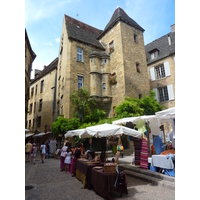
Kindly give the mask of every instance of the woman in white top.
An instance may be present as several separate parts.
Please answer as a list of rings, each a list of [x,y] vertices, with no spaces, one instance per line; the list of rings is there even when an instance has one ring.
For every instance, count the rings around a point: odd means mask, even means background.
[[[65,154],[65,162],[64,160],[65,165],[65,169],[66,173],[71,173],[69,172],[71,161],[71,156],[72,152],[70,148],[68,146],[67,152]]]
[[[65,144],[64,145],[61,150],[60,159],[60,171],[63,171],[65,168],[64,159],[65,161],[65,154],[67,150],[68,142]]]
[[[42,144],[40,147],[40,154],[42,163],[44,163],[45,156],[47,148],[45,144],[44,143],[43,141]]]

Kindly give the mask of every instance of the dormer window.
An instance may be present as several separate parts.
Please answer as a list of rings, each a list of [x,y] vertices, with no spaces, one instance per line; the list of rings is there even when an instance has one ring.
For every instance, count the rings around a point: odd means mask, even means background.
[[[156,52],[151,53],[151,60],[155,59],[155,57],[156,59],[158,55],[158,51],[154,51]]]

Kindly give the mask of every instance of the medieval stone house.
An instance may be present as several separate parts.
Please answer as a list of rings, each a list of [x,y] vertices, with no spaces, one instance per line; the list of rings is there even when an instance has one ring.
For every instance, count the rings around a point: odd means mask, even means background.
[[[41,132],[46,132],[51,131],[52,124],[55,120],[55,107],[56,99],[55,101],[56,93],[56,88],[57,70],[58,58],[55,58],[48,66],[44,66],[44,70],[35,70],[34,77],[30,84],[30,93],[29,106],[28,108],[29,112],[27,115],[27,128],[31,131],[36,133]]]
[[[147,62],[149,81],[150,79],[150,86],[156,93],[156,98],[159,102],[162,105],[168,107],[166,108],[174,107],[175,105],[175,25],[171,25],[171,32],[161,37],[150,43],[145,46]]]
[[[143,34],[144,29],[132,19],[118,6],[104,30],[100,30],[77,20],[64,14],[61,37],[58,61],[57,83],[56,102],[57,117],[60,114],[67,118],[71,118],[73,116],[72,109],[72,104],[69,97],[79,88],[84,88],[88,89],[91,97],[95,97],[98,103],[98,107],[105,110],[108,116],[112,118],[115,107],[123,101],[125,96],[140,98],[150,93],[150,89],[147,70],[147,66]]]

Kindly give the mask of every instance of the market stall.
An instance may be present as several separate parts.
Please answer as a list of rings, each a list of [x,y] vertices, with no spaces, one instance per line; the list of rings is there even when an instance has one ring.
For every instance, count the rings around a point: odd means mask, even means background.
[[[143,121],[143,128],[144,128],[145,125],[148,130],[147,125],[151,130],[150,134],[146,130],[148,141],[149,148],[148,150],[150,154],[150,146],[155,146],[158,153],[158,155],[151,155],[153,156],[148,158],[148,159],[152,167],[150,168],[156,171],[158,169],[154,169],[157,167],[166,171],[169,170],[173,170],[175,162],[175,107],[171,108],[155,113],[155,115],[144,116],[134,117],[125,118],[111,122],[114,124],[120,124],[127,125],[128,123],[132,123],[136,125],[135,127],[138,128],[139,124]],[[172,146],[174,149],[174,154],[173,152],[171,157],[167,154],[160,155],[162,151],[164,151],[165,146],[163,142],[158,141],[158,140],[163,132],[164,137],[165,136],[164,130],[160,130],[161,125],[166,122],[170,122],[172,126],[172,132],[169,134],[172,135],[173,133],[173,138],[171,137],[172,142]],[[134,140],[135,152],[135,163],[136,165],[140,165],[140,167],[142,167],[140,162],[141,156],[142,158],[141,151],[142,142],[139,138]],[[148,136],[151,134],[151,138],[153,135],[153,140],[151,144],[150,141],[150,137]],[[164,138],[164,142],[166,142],[165,138]],[[142,129],[138,129],[138,130],[142,130]],[[144,133],[144,129],[142,132]],[[169,163],[171,163],[170,167]],[[140,128],[142,127],[141,125]]]

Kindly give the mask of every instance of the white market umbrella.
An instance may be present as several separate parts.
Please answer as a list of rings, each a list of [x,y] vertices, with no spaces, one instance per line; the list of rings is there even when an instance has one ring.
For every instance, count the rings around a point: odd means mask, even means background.
[[[87,127],[84,132],[79,135],[80,138],[95,137],[99,137],[99,138],[103,137],[120,136],[122,134],[123,134],[139,138],[142,136],[142,133],[133,129],[132,129],[122,126],[111,124],[106,124],[108,123],[94,126]]]
[[[26,138],[31,136],[35,134],[33,133],[29,133],[25,134],[25,136]]]
[[[34,138],[39,137],[41,137],[50,133],[52,132],[48,132],[46,133],[42,132],[42,133],[37,134],[33,136]]]
[[[73,130],[67,131],[66,135],[65,133],[65,138],[69,137],[78,136],[81,134],[83,134],[85,131],[85,129],[76,129],[78,130]]]
[[[25,132],[31,131],[25,128]]]
[[[154,113],[157,115],[155,116],[172,116],[173,117],[174,116],[175,118],[175,107],[174,107],[172,108],[171,108]]]

